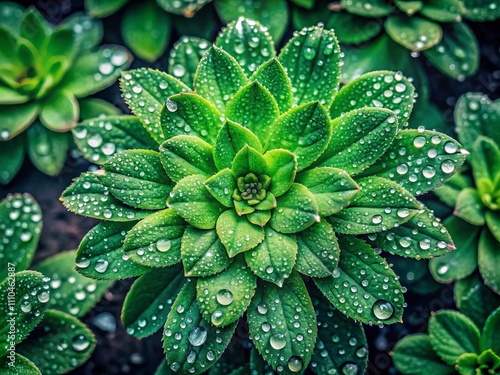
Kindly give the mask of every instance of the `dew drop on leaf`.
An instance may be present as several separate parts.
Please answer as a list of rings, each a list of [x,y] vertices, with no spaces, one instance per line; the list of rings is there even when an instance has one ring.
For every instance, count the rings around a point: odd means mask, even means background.
[[[168,251],[171,247],[171,241],[167,239],[161,239],[157,241],[156,246],[159,252],[164,252]]]
[[[196,346],[200,346],[204,344],[207,338],[208,333],[207,332],[204,328],[200,326],[196,326],[191,329],[188,336],[188,340],[191,345]]]
[[[343,375],[358,375],[358,365],[354,364],[356,363],[349,362],[345,362],[341,367],[341,371]]]
[[[285,335],[279,333],[274,335],[270,338],[270,344],[273,349],[279,350],[285,347],[286,346],[286,342]]]
[[[233,301],[233,295],[231,291],[227,289],[223,289],[219,290],[216,297],[219,304],[226,306],[231,304]]]
[[[386,320],[390,319],[393,315],[394,313],[394,309],[393,305],[389,302],[384,300],[379,300],[374,303],[374,304],[372,308],[372,311],[376,318],[380,320]]]
[[[108,269],[109,263],[107,260],[103,259],[100,259],[96,261],[94,268],[96,272],[100,273],[104,273]]]
[[[258,312],[263,315],[265,315],[267,313],[268,309],[267,305],[264,303],[262,303],[257,306],[257,308]]]
[[[172,99],[168,98],[165,103],[165,105],[168,111],[172,112],[176,112],[178,108],[178,106],[176,102],[171,100]]]
[[[294,356],[289,359],[287,364],[290,371],[294,373],[300,372],[302,370],[303,366],[303,362],[301,358],[297,356]]]
[[[221,324],[224,320],[224,315],[221,310],[217,310],[213,312],[211,316],[211,321],[213,325],[217,326]]]
[[[49,301],[50,296],[49,292],[45,291],[44,291],[39,294],[38,295],[38,299],[41,303],[45,303]]]
[[[90,343],[90,341],[83,335],[78,335],[74,337],[72,341],[72,346],[75,351],[79,352],[83,351],[89,347]]]

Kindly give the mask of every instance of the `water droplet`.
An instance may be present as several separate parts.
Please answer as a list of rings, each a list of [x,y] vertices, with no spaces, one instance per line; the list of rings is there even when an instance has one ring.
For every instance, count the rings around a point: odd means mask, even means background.
[[[171,100],[172,99],[168,98],[165,103],[167,109],[171,112],[176,112],[178,108],[178,106],[176,102]]]
[[[224,319],[224,315],[221,310],[217,310],[213,312],[211,316],[211,321],[213,325],[218,326],[223,323]]]
[[[191,329],[188,336],[188,340],[192,346],[200,346],[204,344],[207,338],[208,333],[207,333],[206,329],[200,326],[196,326]]]
[[[357,349],[355,353],[357,357],[361,358],[365,357],[368,351],[366,347],[364,346],[362,346]]]
[[[257,308],[258,312],[263,315],[265,315],[267,313],[268,309],[267,305],[264,303],[262,303],[257,306]]]
[[[375,215],[374,217],[373,215],[372,222],[374,224],[380,224],[382,221],[382,216],[380,215]]]
[[[218,303],[225,306],[230,305],[233,301],[233,295],[231,291],[227,289],[220,289],[216,296]]]
[[[108,269],[109,263],[107,260],[103,259],[100,259],[96,261],[94,268],[96,272],[100,273],[104,273]]]
[[[31,311],[32,307],[31,303],[28,301],[24,301],[21,305],[21,307],[20,307],[23,312],[28,313]]]
[[[422,171],[423,176],[427,178],[431,178],[435,176],[436,172],[435,168],[433,166],[427,165],[429,166],[424,167]]]
[[[416,136],[413,143],[415,147],[420,148],[424,146],[426,142],[426,138],[423,136]]]
[[[38,299],[41,303],[45,303],[49,301],[50,296],[49,292],[45,291],[43,291],[39,294],[38,295]]]
[[[343,375],[358,375],[358,365],[354,363],[350,362],[346,362],[341,366],[341,370]]]
[[[303,366],[303,362],[301,358],[297,356],[292,356],[288,361],[288,367],[290,371],[294,373],[299,372],[302,370]]]
[[[444,160],[441,164],[441,169],[443,172],[448,174],[453,172],[455,168],[455,167],[452,161],[450,160]]]
[[[458,148],[458,145],[454,142],[449,141],[451,142],[445,142],[444,148],[445,152],[449,154],[453,154],[453,153],[457,152]]]
[[[437,273],[440,275],[443,275],[447,273],[449,269],[449,267],[448,265],[443,263],[444,264],[440,264],[437,269]]]
[[[169,250],[171,247],[171,241],[167,239],[159,239],[156,244],[156,248],[161,252],[165,252]]]
[[[285,347],[286,346],[286,342],[285,335],[280,333],[273,335],[270,339],[270,344],[274,349],[279,350]]]
[[[90,345],[90,341],[83,335],[78,335],[74,337],[72,341],[72,346],[74,350],[80,352],[86,350]]]
[[[389,302],[384,300],[379,300],[374,303],[374,304],[372,308],[372,311],[376,318],[380,320],[386,320],[390,319],[393,315],[394,313],[394,309],[393,305]]]

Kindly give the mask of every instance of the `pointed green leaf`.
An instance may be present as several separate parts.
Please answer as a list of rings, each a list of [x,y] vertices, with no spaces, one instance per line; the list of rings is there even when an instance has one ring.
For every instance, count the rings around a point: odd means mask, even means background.
[[[386,16],[386,15],[390,14],[393,9],[391,5],[384,0],[341,0],[341,4],[342,8],[347,10],[350,14],[351,13],[366,17],[373,17],[373,18]]]
[[[30,40],[37,50],[41,50],[43,45],[46,40],[47,36],[50,32],[49,26],[43,17],[35,7],[31,7],[23,13],[20,24],[19,35],[23,38]]]
[[[149,150],[129,150],[116,155],[111,158],[103,164],[103,170],[100,170],[96,173],[101,183],[108,188],[110,193],[116,198],[125,203],[133,207],[144,209],[161,209],[166,207],[166,199],[172,188],[172,183],[170,179],[166,174],[163,168],[159,153]]]
[[[306,104],[296,107],[279,117],[271,127],[268,132],[265,148],[270,149],[282,148],[290,151],[297,156],[298,171],[305,169],[313,163],[323,152],[327,146],[332,133],[332,129],[328,115],[322,105],[317,102]]]
[[[161,8],[153,1],[146,1],[135,4],[131,4],[126,9],[121,22],[121,33],[126,44],[137,56],[150,62],[154,61],[162,55],[168,44],[171,32],[172,19],[169,13],[163,12]]]
[[[105,221],[92,228],[82,240],[77,251],[76,258],[76,271],[85,276],[99,280],[119,280],[141,275],[147,272],[150,269],[132,261],[129,257],[125,255],[123,245],[127,232],[131,230],[135,222],[118,223]]]
[[[442,73],[451,78],[462,81],[466,78],[475,74],[479,65],[479,51],[477,39],[471,29],[465,23],[457,22],[451,22],[449,23],[441,24],[443,31],[443,36],[441,41],[435,46],[423,52],[426,58]]]
[[[311,361],[316,364],[313,371],[317,374],[321,375],[325,375],[334,368],[340,373],[349,371],[360,374],[364,373],[367,366],[368,356],[368,352],[367,341],[361,323],[352,320],[333,307],[318,291],[314,290],[312,297],[316,313],[318,325],[318,337]],[[339,355],[340,352],[344,354]]]
[[[267,164],[265,160],[261,154],[253,148],[245,145],[235,156],[232,165],[232,170],[236,178],[237,177],[241,177],[247,175],[248,173],[252,173],[258,176],[267,175]]]
[[[313,194],[302,184],[294,183],[287,192],[287,193],[277,199],[277,206],[274,210],[271,217],[270,224],[273,229],[281,233],[298,233],[309,227],[320,220],[318,212],[318,207]]]
[[[363,241],[352,236],[340,236],[339,241],[341,252],[338,268],[334,271],[332,276],[325,278],[312,278],[320,290],[337,309],[349,317],[360,321],[366,324],[380,323],[389,324],[401,321],[404,301],[401,286],[396,275],[382,257],[374,253],[373,249]]]
[[[79,110],[78,103],[73,95],[67,91],[65,92],[61,92],[54,94],[46,100],[41,110],[40,119],[43,125],[52,130],[61,132],[70,130],[72,128],[76,125],[79,115]]]
[[[465,11],[463,1],[459,0],[425,0],[422,8],[419,13],[429,19],[441,22],[460,22],[462,15]]]
[[[297,260],[295,266],[296,270],[307,276],[314,277],[326,277],[331,276],[338,265],[340,251],[335,234],[331,226],[326,221],[322,220],[300,233],[297,239],[298,247]]]
[[[183,82],[190,87],[193,86],[194,76],[199,62],[210,46],[210,42],[204,39],[184,35],[180,40],[175,43],[170,52],[168,68],[169,73]]]
[[[8,184],[17,174],[21,168],[24,160],[25,148],[25,138],[22,134],[16,137],[7,141],[0,142],[3,151],[0,155],[0,184]]]
[[[247,146],[252,148],[259,152],[262,152],[262,146],[258,138],[249,130],[238,124],[231,121],[226,121],[220,130],[216,140],[214,156],[216,166],[220,170],[231,167],[233,160],[238,152]]]
[[[441,185],[453,175],[464,163],[467,152],[461,148],[460,144],[450,137],[441,133],[429,131],[403,130],[397,134],[393,143],[378,162],[370,168],[362,173],[363,177],[372,175],[386,178],[399,184],[413,194],[420,195]]]
[[[80,321],[70,315],[60,311],[54,310],[48,310],[44,316],[40,324],[32,333],[17,349],[20,354],[29,358],[44,375],[54,375],[66,373],[79,366],[88,360],[96,345],[96,341],[92,333],[88,327]],[[48,359],[47,352],[53,353]],[[64,348],[62,354],[59,348]]]
[[[160,122],[165,139],[180,135],[189,135],[196,136],[213,145],[216,140],[218,132],[222,125],[221,115],[214,105],[199,95],[192,93],[184,93],[172,96],[167,99],[167,104],[161,112]]]
[[[485,225],[485,219],[484,212],[485,208],[483,203],[477,192],[474,188],[468,187],[461,191],[457,198],[456,206],[453,214],[473,225],[477,226],[481,226]]]
[[[33,270],[37,271],[50,278],[49,286],[51,295],[56,298],[50,298],[47,304],[48,308],[53,309],[78,317],[82,317],[96,304],[111,285],[112,283],[108,281],[95,281],[83,276],[74,270],[76,251],[66,251],[46,259],[35,266]]]
[[[465,353],[480,353],[480,332],[473,322],[466,316],[458,312],[450,310],[440,310],[430,317],[428,328],[432,347],[441,359],[450,366],[454,366],[459,356]]]
[[[455,279],[461,279],[470,275],[477,268],[477,250],[479,238],[480,228],[472,225],[452,215],[443,222],[454,242],[457,249],[444,256],[436,258],[430,260],[429,267],[431,273],[436,280],[442,282],[449,282]]]
[[[0,201],[0,237],[2,240],[0,243],[0,258],[5,266],[0,269],[0,280],[4,280],[8,274],[8,269],[7,265],[14,264],[17,271],[21,271],[28,268],[36,250],[42,227],[42,215],[40,207],[30,194],[26,193],[23,195],[18,194],[10,195]]]
[[[290,79],[292,87],[293,97],[293,104],[298,105],[314,101],[318,101],[327,107],[330,105],[338,89],[340,77],[340,67],[341,53],[337,40],[333,31],[315,26],[302,31],[292,38],[280,52],[279,59]]]
[[[25,102],[29,101],[29,97],[28,96],[21,93],[10,87],[6,86],[0,81],[0,104],[2,105],[19,104],[27,103]]]
[[[325,167],[319,167],[302,172],[298,175],[296,181],[307,187],[313,194],[318,205],[320,216],[328,216],[337,213],[350,204],[359,191],[359,188],[355,181],[343,170],[335,168]]]
[[[191,17],[202,7],[211,0],[198,0],[193,2],[192,0],[157,0],[158,4],[166,11],[174,14],[183,15],[186,17]]]
[[[171,209],[165,209],[152,214],[139,222],[128,231],[123,246],[124,254],[136,263],[149,267],[166,267],[180,262],[180,253],[181,241],[186,225],[183,219],[179,216]]]
[[[492,350],[496,353],[500,353],[500,337],[497,335],[500,330],[500,308],[497,308],[488,318],[485,323],[485,324],[481,338],[481,350],[484,351],[488,349]]]
[[[2,126],[0,133],[0,138],[5,141],[13,138],[28,128],[37,117],[39,110],[39,105],[35,102],[6,106],[4,105],[0,106],[0,122]]]
[[[78,98],[81,98],[97,92],[113,84],[119,76],[121,71],[127,69],[132,61],[132,57],[126,49],[120,46],[114,45],[105,45],[96,51],[84,54],[78,57],[64,78],[62,85],[66,91],[68,91]]]
[[[222,244],[215,230],[201,230],[191,226],[188,226],[182,238],[181,247],[181,255],[184,268],[184,272],[187,277],[206,277],[221,272],[231,264],[225,248]]]
[[[163,339],[163,345],[167,360],[171,368],[180,373],[197,375],[201,374],[218,361],[231,339],[236,327],[236,323],[223,328],[215,327],[210,323],[203,319],[196,301],[196,284],[192,282],[187,282],[175,300],[166,322]]]
[[[258,22],[240,17],[236,20],[228,24],[217,37],[215,44],[233,56],[243,69],[245,73],[249,76],[255,71],[257,67],[264,63],[275,56],[275,50],[272,38],[267,29]]]
[[[306,368],[310,361],[317,335],[317,327],[314,309],[308,292],[300,276],[294,272],[285,281],[282,287],[269,283],[261,282],[247,312],[247,319],[252,340],[259,352],[275,371],[278,367],[288,368],[289,364]]]
[[[441,186],[433,191],[434,195],[435,193],[443,203],[451,207],[455,207],[458,196],[461,191],[465,188],[469,187],[473,185],[472,180],[470,177],[459,172],[457,172],[447,181]]]
[[[500,212],[498,211],[494,211],[488,210],[485,214],[486,223],[489,230],[494,237],[499,243],[500,241]]]
[[[263,242],[254,248],[244,253],[246,262],[250,268],[260,279],[274,283],[279,286],[282,286],[284,281],[288,278],[292,271],[294,266],[297,253],[297,243],[294,236],[285,235],[275,231],[272,228],[265,226],[265,236]]]
[[[292,185],[295,179],[297,166],[297,161],[295,155],[287,150],[280,149],[276,149],[267,152],[263,155],[267,165],[267,173],[271,179],[270,192],[276,197],[283,195]]]
[[[249,81],[257,81],[270,92],[277,104],[281,113],[288,111],[292,106],[292,88],[290,80],[288,76],[280,62],[276,57],[264,63],[254,72]]]
[[[410,50],[419,52],[428,49],[435,45],[441,40],[442,32],[440,25],[434,22],[418,17],[410,17],[404,14],[390,16],[385,22],[385,30],[392,39],[406,48]]]
[[[351,110],[369,107],[383,108],[388,109],[396,113],[400,126],[405,126],[412,111],[414,99],[414,86],[401,73],[397,73],[386,71],[378,71],[365,74],[356,79],[342,88],[339,92],[330,108],[330,117],[334,119]]]
[[[164,324],[171,309],[172,301],[178,294],[185,282],[180,265],[152,270],[138,278],[134,283],[127,294],[123,306],[121,319],[128,333],[138,338],[143,338],[149,336],[159,330]]]
[[[486,285],[496,292],[500,294],[500,270],[498,266],[500,259],[500,255],[498,251],[500,242],[493,236],[489,230],[483,229],[479,240],[478,255],[478,259],[479,269]]]
[[[82,121],[88,120],[93,118],[117,116],[122,114],[121,110],[114,105],[104,100],[96,98],[87,98],[79,100],[80,113],[80,117]]]
[[[127,104],[133,113],[137,116],[154,139],[160,144],[165,139],[160,124],[160,114],[165,106],[165,102],[171,96],[183,92],[189,92],[190,88],[169,74],[152,69],[141,68],[122,73],[122,78],[120,81],[120,86]]]
[[[30,271],[23,271],[15,274],[16,268],[14,264],[7,264],[8,271],[11,276],[0,283],[0,357],[8,353],[12,343],[16,345],[23,341],[40,322],[47,308],[47,302],[50,296],[48,283],[48,279],[38,272]],[[15,330],[11,334],[12,319],[15,320]],[[11,293],[16,293],[13,297]]]
[[[244,216],[242,217],[238,216],[234,211],[230,209],[222,213],[217,220],[217,233],[228,254],[231,258],[240,253],[254,248],[264,240],[265,236],[264,230],[262,227],[254,225],[248,222]]]
[[[103,220],[114,221],[129,221],[138,220],[151,214],[151,211],[147,211],[127,206],[110,194],[109,189],[100,182],[96,173],[86,172],[76,179],[73,182],[62,194],[60,199],[68,210],[83,216],[91,217]]]
[[[97,118],[86,120],[77,125],[72,131],[76,145],[86,159],[95,163],[103,165],[110,157],[129,149],[158,150],[158,145],[145,128],[137,117],[128,115],[121,115],[119,116],[109,116],[102,118]]]
[[[219,0],[214,3],[219,16],[226,24],[244,17],[251,20],[255,20],[259,22],[268,29],[275,42],[279,42],[285,31],[288,23],[288,7],[285,0],[278,0],[268,1],[256,4],[251,2],[242,2],[238,0]]]
[[[170,194],[168,201],[168,206],[172,208],[182,217],[193,226],[200,229],[211,229],[215,228],[218,217],[226,208],[216,201],[204,185],[206,178],[200,175],[191,175],[179,181]]]
[[[220,112],[224,112],[226,106],[230,99],[240,88],[244,86],[247,80],[242,69],[233,57],[223,50],[213,45],[202,58],[200,62],[194,78],[194,88],[197,93],[214,104]]]
[[[71,30],[73,31],[73,37],[78,50],[81,51],[89,51],[101,42],[103,35],[103,26],[101,21],[97,19],[88,16],[82,12],[78,12],[72,14],[63,20],[63,21],[59,26],[59,28]]]
[[[41,375],[41,373],[37,367],[28,359],[16,353],[14,357],[15,361],[14,360],[15,365],[14,367],[10,366],[11,361],[8,356],[6,356],[0,359],[0,371],[5,375],[21,375],[19,374],[28,375]]]
[[[208,190],[220,203],[229,208],[233,207],[233,201],[232,196],[233,192],[236,188],[236,184],[235,179],[233,173],[230,169],[224,169],[219,172],[213,176],[208,179],[205,183],[205,185]]]
[[[21,18],[25,9],[23,5],[13,2],[9,2],[5,1],[0,4],[0,12],[4,17],[2,26],[12,32],[18,35],[20,24]]]
[[[497,178],[497,175],[500,175],[500,147],[491,139],[481,136],[474,142],[472,151],[471,160],[472,171],[475,182],[479,189],[480,194],[483,193],[481,187],[481,181],[484,180],[495,182]]]
[[[104,1],[100,0],[85,0],[85,8],[89,15],[93,17],[97,17],[102,18],[110,15],[114,13],[124,5],[129,0],[108,0]]]
[[[473,0],[463,0],[463,5],[465,9],[465,18],[466,18],[472,21],[482,22],[485,21],[492,21],[500,17],[500,7],[496,6],[488,0],[483,0],[479,1]]]
[[[440,358],[436,354],[433,349],[430,342],[430,336],[426,334],[412,334],[399,341],[394,348],[392,356],[393,361],[397,369],[401,372],[416,375],[422,375],[435,374],[450,375],[455,374],[454,368],[449,366],[442,362]]]
[[[52,131],[46,128],[37,121],[27,131],[28,154],[35,167],[44,173],[53,176],[58,175],[64,166],[71,140],[68,133],[61,133]]]
[[[224,327],[237,322],[247,309],[255,292],[257,282],[256,276],[252,273],[242,257],[237,257],[226,270],[213,276],[198,279],[197,284],[197,303],[204,318],[208,322],[217,327]]]
[[[198,174],[208,177],[216,173],[216,168],[214,163],[213,148],[210,144],[195,136],[183,135],[178,135],[165,141],[160,147],[160,157],[164,168],[169,177],[174,181],[178,181],[185,177]]]
[[[405,223],[386,231],[371,235],[367,238],[369,243],[390,253],[405,257],[409,257],[417,259],[423,259],[441,256],[455,249],[452,238],[442,223],[437,219],[432,211],[422,206],[422,212],[420,212]]]
[[[394,182],[378,177],[367,177],[356,181],[361,189],[350,205],[328,219],[336,232],[348,234],[361,234],[374,233],[387,230],[406,222],[418,213],[420,206],[413,196]]]
[[[260,139],[266,139],[269,128],[279,116],[279,110],[276,102],[267,89],[259,83],[254,81],[239,90],[227,105],[225,114],[227,118],[247,128]]]

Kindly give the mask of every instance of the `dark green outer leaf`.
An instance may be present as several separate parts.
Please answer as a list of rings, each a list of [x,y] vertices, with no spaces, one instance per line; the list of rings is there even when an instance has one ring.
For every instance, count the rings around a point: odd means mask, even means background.
[[[471,187],[467,187],[461,191],[457,198],[455,209],[453,213],[454,215],[471,224],[477,226],[485,226],[485,207],[476,189]]]
[[[89,15],[102,18],[112,14],[122,7],[129,0],[108,0],[104,1],[100,0],[85,0],[85,8]]]
[[[133,113],[137,116],[154,139],[160,144],[165,138],[160,127],[160,114],[168,97],[181,92],[188,92],[191,90],[185,84],[173,77],[157,70],[143,68],[123,73],[120,85],[125,100]],[[139,103],[144,103],[143,107]]]
[[[78,51],[89,51],[101,42],[103,35],[103,26],[101,21],[95,18],[91,18],[82,12],[77,12],[64,19],[62,23],[59,27],[73,30],[73,37],[75,38],[75,42]]]
[[[100,170],[96,173],[101,183],[108,188],[111,194],[116,198],[128,205],[136,208],[152,210],[153,209],[162,209],[166,207],[166,200],[173,186],[172,182],[165,172],[158,152],[147,150],[129,150],[116,155],[111,158],[103,164],[103,170]]]
[[[36,250],[42,227],[42,215],[40,207],[30,194],[26,193],[23,195],[17,194],[8,196],[0,202],[0,237],[2,240],[0,243],[0,258],[2,265],[0,272],[0,280],[4,280],[8,274],[9,264],[13,264],[18,272],[28,268]]]
[[[105,117],[116,116],[121,115],[121,110],[114,105],[107,101],[101,99],[95,98],[87,98],[79,100],[80,114],[80,119],[83,121],[98,117]]]
[[[7,184],[15,177],[22,166],[24,160],[25,148],[25,137],[22,135],[20,135],[8,141],[3,141],[1,144],[3,152],[0,155],[0,184]]]
[[[461,148],[461,144],[444,134],[430,131],[404,130],[398,133],[393,143],[381,159],[370,168],[361,174],[365,176],[374,175],[387,178],[398,183],[413,194],[420,195],[441,185],[453,175],[464,163],[467,152]]]
[[[167,360],[171,368],[183,374],[193,374],[198,375],[204,372],[215,363],[219,359],[229,343],[236,327],[236,323],[223,328],[218,328],[213,326],[202,318],[200,311],[196,302],[196,287],[194,282],[190,281],[185,284],[173,305],[166,322],[165,327],[163,341]],[[187,357],[194,358],[193,364],[187,361]],[[206,332],[206,336],[202,333]]]
[[[428,330],[429,330],[431,344],[434,350],[442,360],[450,366],[454,366],[459,356],[465,353],[474,353],[478,354],[480,349],[480,332],[473,322],[466,316],[458,312],[450,310],[440,310],[430,318]]]
[[[401,322],[404,302],[402,289],[397,277],[384,259],[380,256],[374,253],[373,249],[363,241],[352,236],[339,236],[339,245],[341,252],[338,268],[333,272],[333,276],[326,278],[312,278],[319,289],[338,310],[349,317],[360,321],[366,324],[380,323],[387,324]]]
[[[0,135],[2,141],[9,140],[15,137],[31,125],[36,118],[39,112],[39,105],[35,102],[28,103],[11,105],[4,105],[0,106],[0,120],[2,124],[2,129]]]
[[[70,315],[56,310],[48,310],[40,324],[22,344],[17,348],[20,354],[31,359],[41,372],[45,375],[53,375],[64,374],[81,365],[89,358],[95,347],[96,342],[92,333],[86,325]],[[52,353],[49,359],[47,353]]]
[[[340,51],[337,40],[333,32],[319,27],[310,27],[312,28],[302,30],[294,37],[289,42],[280,52],[279,59],[286,71],[291,81],[293,96],[293,104],[298,105],[314,101],[318,101],[327,107],[331,104],[333,99],[337,92],[340,78]]]
[[[76,270],[84,276],[99,280],[118,280],[141,275],[147,272],[150,269],[133,262],[124,252],[123,245],[127,232],[134,226],[135,222],[120,223],[108,222],[104,221],[96,226],[84,237],[79,246],[76,257]]]
[[[397,184],[384,178],[374,177],[365,177],[356,181],[362,190],[355,197],[350,205],[336,214],[329,216],[327,220],[331,223],[335,231],[340,233],[351,234],[374,233],[387,230],[404,223],[408,221],[420,211],[420,205],[413,196]]]
[[[204,39],[190,36],[183,36],[180,40],[175,43],[170,53],[168,69],[169,73],[183,82],[190,87],[193,85],[194,77],[199,62],[210,46],[210,42]]]
[[[392,11],[393,7],[388,3],[384,0],[341,0],[341,6],[349,12],[352,13],[367,17],[373,17],[373,18],[386,16]]]
[[[441,186],[432,192],[439,197],[440,201],[450,207],[455,207],[457,199],[459,194],[464,188],[468,187],[473,186],[472,179],[468,176],[462,173],[461,173],[465,168],[463,167],[460,171],[455,174],[447,181]]]
[[[470,28],[464,23],[452,22],[441,25],[443,29],[443,38],[436,46],[423,52],[426,58],[439,70],[448,77],[461,81],[475,74],[479,65],[479,52],[477,39]]]
[[[398,123],[394,113],[386,109],[368,108],[360,108],[344,114],[340,117],[333,120],[332,125],[332,135],[325,151],[314,165],[324,166],[344,169],[352,175],[358,174],[371,165],[380,158],[391,144],[398,129]]]
[[[37,367],[28,359],[16,353],[15,356],[15,367],[9,366],[10,360],[7,356],[0,359],[0,369],[3,375],[41,375],[41,373]]]
[[[11,342],[18,344],[24,340],[36,326],[40,323],[47,308],[47,303],[50,297],[48,282],[49,280],[40,273],[32,271],[23,271],[15,274],[15,266],[13,267],[8,267],[13,276],[6,279],[0,284],[0,356],[5,355],[9,350]],[[14,318],[15,320],[15,331],[13,335],[10,334],[11,323],[8,320]],[[14,301],[8,295],[12,290],[15,294]]]
[[[486,193],[485,189],[482,186],[485,182],[491,184],[495,183],[495,181],[500,173],[500,147],[493,140],[480,135],[474,143],[470,163],[471,161],[472,172],[476,186],[480,195]],[[487,191],[491,194],[494,192]]]
[[[397,343],[393,351],[392,358],[397,369],[405,374],[420,375],[438,374],[447,375],[455,374],[454,368],[449,366],[442,362],[440,358],[436,354],[433,349],[430,342],[430,336],[426,334],[414,334],[405,337]]]
[[[485,282],[485,284],[496,292],[500,294],[500,270],[498,266],[500,261],[500,252],[498,251],[500,243],[495,238],[488,229],[484,228],[479,239],[478,258],[479,270]]]
[[[398,43],[410,50],[419,52],[428,49],[435,45],[441,40],[442,34],[441,27],[437,23],[418,17],[409,17],[404,14],[390,16],[386,21],[384,25],[386,31],[391,38]]]
[[[247,76],[250,76],[259,66],[275,56],[275,50],[272,38],[268,31],[258,22],[241,17],[227,25],[217,37],[215,44],[233,56],[240,65]]]
[[[285,282],[281,288],[272,283],[260,283],[248,311],[247,319],[252,339],[259,352],[274,370],[281,366],[289,374],[289,364],[300,364],[300,369],[306,368],[311,358],[317,335],[317,328],[314,309],[306,288],[300,276],[294,272]]]
[[[500,338],[498,334],[500,330],[500,308],[497,308],[488,318],[486,321],[481,339],[481,350],[484,351],[488,349],[492,349],[496,353],[500,353]]]
[[[45,99],[41,109],[39,120],[44,126],[51,130],[61,132],[66,132],[76,126],[79,116],[79,106],[75,96],[67,90],[60,92],[55,92]]]
[[[492,21],[500,17],[500,7],[496,3],[489,0],[463,0],[463,4],[465,8],[465,18],[466,18],[472,21],[480,22],[487,21]]]
[[[108,116],[101,119],[95,118],[84,121],[77,125],[72,131],[75,143],[86,159],[94,163],[103,164],[112,156],[128,149],[158,150],[158,145],[145,128],[137,117],[126,115],[119,116]]]
[[[177,296],[185,281],[180,265],[176,266],[152,270],[138,278],[134,283],[126,296],[123,306],[121,318],[124,326],[127,328],[127,333],[139,338],[143,338],[149,336],[161,328],[165,322],[170,311],[173,300]]]
[[[67,251],[51,257],[37,264],[33,269],[50,278],[49,284],[51,296],[47,304],[48,308],[53,309],[78,317],[82,317],[96,304],[111,285],[113,284],[108,281],[95,281],[79,274],[74,269],[76,251]]]
[[[219,111],[224,112],[226,106],[231,97],[246,83],[247,79],[242,69],[233,57],[219,47],[213,46],[207,52],[201,59],[194,77],[194,88],[197,93],[214,104]]]
[[[461,19],[462,15],[465,11],[462,0],[425,0],[422,8],[419,13],[423,16],[429,19],[440,22],[461,22],[462,18]]]
[[[217,18],[217,14],[213,6],[205,6],[199,10],[190,18],[182,16],[174,16],[174,27],[178,35],[188,35],[212,41],[215,39],[216,34],[219,30],[219,24],[213,21]],[[208,42],[207,48],[211,46],[211,42]]]
[[[186,225],[183,219],[179,216],[171,209],[166,209],[154,213],[139,222],[131,229],[127,233],[123,246],[124,254],[134,262],[149,267],[165,267],[179,262],[181,241]]]
[[[345,113],[355,109],[367,107],[385,108],[394,112],[398,117],[398,123],[402,126],[406,126],[413,107],[415,89],[411,83],[402,74],[388,71],[376,71],[364,74],[342,88],[336,96],[330,108],[329,112],[332,119],[334,119]]]
[[[19,30],[20,23],[21,17],[25,9],[23,5],[13,2],[3,2],[0,5],[0,12],[3,16],[3,22],[2,27],[6,29],[15,34],[18,34]]]
[[[181,15],[185,17],[191,17],[201,8],[207,3],[211,0],[195,0],[197,1],[189,0],[157,0],[158,5],[159,5],[166,11],[170,13]]]

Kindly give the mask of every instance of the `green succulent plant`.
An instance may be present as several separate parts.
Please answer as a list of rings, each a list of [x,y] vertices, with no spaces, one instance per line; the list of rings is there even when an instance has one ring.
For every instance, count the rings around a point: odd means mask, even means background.
[[[500,373],[500,346],[498,340],[498,333],[500,329],[500,299],[484,286],[479,277],[470,277],[466,284],[461,282],[456,288],[457,303],[461,312],[450,310],[441,310],[430,316],[428,328],[428,334],[412,334],[399,341],[394,348],[392,358],[397,369],[403,374],[414,375],[434,374],[487,375]]]
[[[166,73],[145,68],[124,73],[121,82],[123,96],[135,116],[105,118],[81,124],[75,130],[82,145],[97,137],[128,151],[108,155],[96,154],[103,167],[94,173],[84,173],[63,192],[61,199],[71,212],[104,220],[89,232],[81,242],[76,257],[77,271],[90,278],[115,280],[140,275],[125,300],[122,319],[130,334],[145,338],[164,325],[163,341],[168,365],[174,372],[199,374],[209,369],[222,355],[244,313],[254,346],[271,368],[281,373],[300,373],[311,363],[312,370],[325,375],[330,369],[362,374],[367,361],[362,328],[349,318],[368,324],[390,324],[401,320],[404,305],[403,290],[391,268],[375,248],[418,259],[442,255],[455,248],[444,226],[413,196],[423,194],[448,180],[466,159],[460,144],[446,135],[426,130],[404,130],[414,102],[414,88],[402,74],[386,71],[371,72],[338,90],[342,55],[333,31],[316,26],[296,32],[277,58],[270,34],[258,23],[240,18],[222,31],[214,45],[203,55],[194,75],[194,90]],[[107,126],[130,134],[129,144],[105,131]],[[348,316],[332,326],[325,317],[343,314]],[[249,368],[259,371],[253,361]],[[140,142],[147,146],[135,150]]]
[[[0,2],[0,13],[2,17],[0,29],[0,144],[3,149],[0,162],[0,183],[8,183],[20,169],[26,151],[35,166],[44,173],[51,175],[57,175],[63,167],[71,140],[69,130],[77,124],[79,118],[85,118],[96,110],[96,106],[111,106],[102,101],[83,99],[115,82],[121,70],[129,67],[130,56],[127,50],[119,46],[109,45],[96,49],[102,37],[102,25],[77,12],[55,27],[47,23],[36,9],[32,8],[26,10],[16,3]]]
[[[90,356],[95,346],[94,336],[84,323],[77,319],[87,313],[100,298],[110,285],[109,281],[95,281],[87,278],[74,271],[74,261],[75,251],[69,251],[51,257],[35,265],[32,270],[28,270],[37,246],[42,226],[42,213],[36,201],[28,194],[13,194],[0,201],[0,280],[0,373],[8,375],[26,375],[37,374],[58,375],[66,373],[83,364]]]
[[[472,179],[465,173],[458,174],[436,191],[442,202],[454,208],[454,216],[448,218],[446,222],[458,249],[454,252],[442,258],[431,260],[430,269],[436,280],[443,282],[466,278],[478,268],[486,284],[500,294],[500,273],[498,267],[500,260],[500,141],[498,130],[500,126],[500,107],[498,101],[492,102],[486,95],[479,93],[467,93],[460,98],[455,109],[456,130],[462,143],[471,153],[470,164]]]

